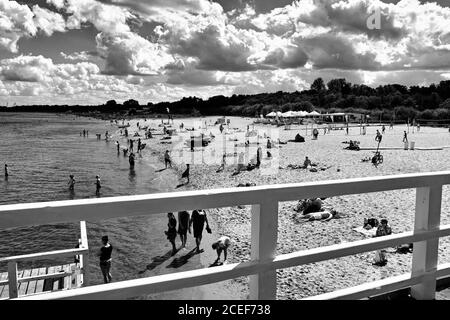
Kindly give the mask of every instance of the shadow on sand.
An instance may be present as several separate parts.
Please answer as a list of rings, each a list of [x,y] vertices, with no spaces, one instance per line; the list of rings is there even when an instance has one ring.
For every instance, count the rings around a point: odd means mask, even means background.
[[[183,183],[176,186],[176,188],[179,188],[187,185],[189,183],[185,182],[187,183]]]
[[[217,261],[216,261],[210,265],[209,266],[209,267],[222,266],[223,264],[223,262]]]
[[[187,263],[190,258],[197,254],[197,252],[195,248],[193,249],[185,255],[174,259],[167,267],[168,268],[178,268],[182,266]],[[200,250],[200,253],[204,251],[202,250]]]
[[[158,172],[158,173],[166,170],[168,168],[163,168],[158,170],[154,171],[157,172]]]
[[[152,270],[167,260],[172,257],[172,250],[169,250],[167,253],[161,256],[157,256],[153,258],[152,257],[152,262],[146,266],[146,269],[138,272],[138,274],[142,274],[146,272],[148,270]]]

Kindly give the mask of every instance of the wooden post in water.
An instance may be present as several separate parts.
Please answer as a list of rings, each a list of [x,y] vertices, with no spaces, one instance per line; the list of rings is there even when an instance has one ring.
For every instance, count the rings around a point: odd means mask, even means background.
[[[435,299],[436,281],[436,277],[435,273],[437,269],[439,238],[428,240],[414,243],[413,251],[412,272],[412,276],[426,274],[424,280],[419,284],[412,286],[411,291],[412,297],[419,300],[430,300]],[[440,225],[440,219],[442,192],[442,185],[435,185],[428,187],[416,188],[416,204],[414,232],[433,231],[437,230]]]
[[[262,199],[261,203],[252,206],[251,231],[251,259],[260,261],[261,262],[273,260],[276,256],[277,237],[278,227],[278,203],[276,200]],[[250,276],[250,299],[255,300],[272,300],[276,299],[276,291],[277,287],[276,270],[272,270],[263,272]]]

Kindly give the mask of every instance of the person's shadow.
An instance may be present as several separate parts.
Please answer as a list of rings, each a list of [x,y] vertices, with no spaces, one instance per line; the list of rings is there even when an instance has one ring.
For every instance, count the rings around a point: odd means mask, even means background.
[[[156,172],[161,172],[167,169],[168,168],[164,168],[160,169],[155,171]]]
[[[188,184],[187,181],[186,183],[182,183],[176,186],[176,188],[180,188]]]
[[[195,247],[194,249],[193,249],[185,255],[174,259],[172,261],[167,267],[168,268],[178,268],[182,266],[187,263],[190,258],[197,254],[196,249]]]
[[[209,264],[209,267],[222,266],[223,264],[223,262],[221,262],[218,260],[214,261],[210,266]]]
[[[172,257],[172,250],[169,250],[168,252],[161,256],[157,256],[153,258],[152,257],[152,262],[146,266],[146,269],[138,272],[138,274],[142,274],[146,272],[147,270],[151,270],[150,271],[154,269],[158,266],[160,265],[167,260]]]

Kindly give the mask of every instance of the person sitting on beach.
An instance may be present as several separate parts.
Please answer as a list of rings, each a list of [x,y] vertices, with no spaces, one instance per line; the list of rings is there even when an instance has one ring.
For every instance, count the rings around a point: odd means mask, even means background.
[[[300,200],[294,210],[297,212],[301,212],[304,215],[314,212],[317,212],[322,211],[322,199],[318,198],[314,198],[312,199]]]
[[[309,156],[306,156],[303,164],[303,168],[306,169],[311,166],[312,166],[312,163],[308,157]]]
[[[388,224],[388,220],[386,219],[381,219],[380,224],[377,228],[376,232],[375,237],[379,237],[384,236],[391,235],[392,233],[391,227]],[[375,254],[374,263],[376,265],[382,266],[386,265],[388,261],[386,257],[386,250],[382,249],[381,250],[377,250]]]
[[[172,168],[171,159],[169,152],[169,150],[166,150],[164,156],[165,166],[166,170],[168,165]]]
[[[69,180],[68,184],[69,186],[69,190],[74,190],[74,188],[75,180],[73,175],[69,175]]]
[[[185,171],[183,173],[181,177],[183,178],[187,178],[187,182],[185,183],[189,183],[190,169],[190,165],[188,164],[186,164],[186,168],[187,167]]]
[[[193,233],[196,243],[196,247],[195,252],[200,253],[201,251],[200,246],[202,238],[203,229],[206,222],[206,226],[207,230],[210,230],[209,224],[206,213],[204,210],[196,209],[198,210],[193,210],[189,224],[189,228],[193,225]]]
[[[123,155],[126,156],[127,156],[128,152],[128,148],[123,148],[122,151],[123,151]]]
[[[181,243],[182,243],[181,248],[183,248],[186,246],[187,238],[187,232],[191,233],[191,230],[189,224],[190,216],[188,211],[182,211],[178,212],[178,234],[180,235]]]
[[[222,236],[216,241],[212,244],[212,249],[215,250],[216,250],[218,256],[214,263],[215,264],[216,264],[220,261],[220,257],[223,250],[224,253],[224,259],[223,261],[225,262],[227,258],[227,250],[230,246],[231,245],[231,241],[229,237],[227,236]]]
[[[95,181],[96,189],[96,194],[98,195],[100,194],[101,184],[99,175],[96,175],[96,183]]]
[[[172,245],[172,255],[175,255],[177,250],[176,249],[175,240],[177,235],[176,224],[177,226],[177,221],[173,213],[171,212],[169,212],[167,216],[169,220],[168,221],[168,229],[165,233],[168,239]]]

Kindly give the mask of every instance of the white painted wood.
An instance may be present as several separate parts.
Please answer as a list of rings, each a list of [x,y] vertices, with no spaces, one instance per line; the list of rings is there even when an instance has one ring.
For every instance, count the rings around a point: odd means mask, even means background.
[[[79,278],[77,275],[77,279],[79,279],[82,284],[86,286],[89,285],[89,279],[88,275],[89,269],[89,249],[86,222],[81,220],[80,224],[81,236],[81,246],[86,249],[85,254],[80,255],[80,264],[81,274],[82,274]]]
[[[426,273],[427,275],[422,282],[416,285],[411,288],[411,294],[415,299],[424,300],[430,300],[435,299],[436,281],[435,271],[437,270],[439,238],[436,238],[414,243],[412,267],[412,273],[414,276],[421,275]],[[440,223],[441,205],[442,197],[442,185],[433,185],[429,187],[416,188],[416,207],[414,232],[433,231],[438,230]]]
[[[9,261],[11,262],[8,262],[8,271],[9,291],[9,298],[17,298],[18,296],[18,284],[17,277],[18,279],[17,270],[17,263],[13,261]]]
[[[78,254],[82,254],[87,252],[87,250],[83,248],[75,248],[71,249],[57,250],[53,251],[31,254],[15,256],[0,258],[0,262],[10,262],[29,261],[42,259],[47,258],[56,257],[67,257],[72,256],[72,257]]]
[[[409,273],[372,282],[353,287],[335,291],[302,299],[303,300],[355,300],[365,298],[371,296],[379,295],[402,289],[418,283],[425,277],[422,275],[414,277]]]
[[[30,276],[18,278],[17,281],[18,283],[27,282],[35,280],[49,279],[54,278],[54,279],[61,278],[65,276],[69,276],[73,274],[70,272],[64,272],[64,270],[60,270],[62,271],[55,273],[51,273],[43,275]]]
[[[298,200],[300,194],[304,198],[337,196],[350,194],[374,192],[419,187],[424,187],[435,184],[450,184],[450,171],[443,172],[424,173],[340,180],[277,185],[261,186],[242,188],[217,189],[204,191],[189,191],[118,197],[60,201],[0,206],[0,226],[4,228],[65,222],[76,222],[84,220],[101,220],[121,217],[142,216],[166,212],[171,212],[196,209],[200,202],[205,209],[241,205],[257,204],[268,198],[280,201]]]
[[[252,261],[258,261],[266,263],[272,261],[276,257],[276,253],[278,226],[278,201],[269,199],[257,205],[252,205],[251,230],[251,257]],[[250,299],[255,300],[272,300],[276,299],[276,291],[277,285],[276,270],[269,270],[250,276]]]

